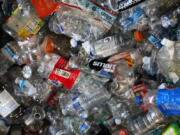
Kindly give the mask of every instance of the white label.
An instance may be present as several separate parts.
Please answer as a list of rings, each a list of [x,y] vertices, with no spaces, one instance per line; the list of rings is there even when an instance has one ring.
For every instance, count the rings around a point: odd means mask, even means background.
[[[4,91],[0,93],[0,115],[3,115],[1,116],[6,117],[7,116],[19,107],[19,105],[9,93],[5,90]]]
[[[64,70],[60,69],[57,68],[55,72],[56,75],[63,77],[68,79],[69,78],[71,73],[68,72]]]

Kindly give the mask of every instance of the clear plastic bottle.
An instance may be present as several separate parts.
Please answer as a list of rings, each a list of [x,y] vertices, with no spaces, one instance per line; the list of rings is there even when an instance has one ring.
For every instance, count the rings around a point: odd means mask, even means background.
[[[120,102],[117,97],[112,97],[108,103],[107,103],[110,110],[115,120],[115,122],[118,126],[120,124],[125,125],[127,120],[130,118],[130,112],[128,107],[127,104],[123,103],[125,102]]]
[[[37,92],[36,88],[27,80],[25,80],[22,78],[18,78],[20,77],[16,78],[15,82],[19,87],[19,88],[15,90],[15,92],[17,95],[26,96],[32,96],[30,97],[34,96]]]
[[[164,118],[160,111],[156,108],[150,108],[146,114],[142,115],[139,116],[130,122],[129,123],[129,130],[135,135],[142,135],[148,131],[149,130],[156,126],[157,124],[163,122]]]
[[[110,97],[109,93],[108,92],[104,90],[100,90],[99,88],[98,92],[96,88],[96,91],[91,91],[91,93],[89,89],[88,90],[88,94],[86,91],[85,94],[75,95],[67,94],[69,95],[61,94],[60,99],[60,107],[62,108],[62,112],[64,115],[68,115],[68,114],[72,116],[75,115],[80,117],[81,118],[87,118],[91,112],[91,109],[95,107],[100,106],[106,102]]]
[[[67,129],[73,133],[80,135],[87,135],[94,134],[98,133],[99,129],[97,125],[84,119],[80,119],[76,117],[72,118],[73,117],[66,117],[62,119],[63,121],[63,123],[66,128]]]
[[[75,57],[71,57],[69,60],[69,65],[67,66],[73,69],[79,69],[85,72],[96,75],[101,77],[110,78],[112,77],[112,73],[116,72],[115,71],[115,69],[116,65],[114,64],[110,64],[106,62],[100,60],[85,58]]]
[[[101,22],[96,21],[91,17],[89,16],[87,20],[87,14],[76,8],[65,5],[61,4],[63,5],[60,5],[57,13],[53,20],[51,20],[49,26],[50,30],[55,31],[53,32],[59,33],[57,29],[58,28],[60,32],[61,33],[69,36],[75,39],[75,40],[86,41],[98,38],[99,36],[105,32],[105,30]]]
[[[174,10],[168,13],[161,16],[161,22],[163,27],[167,28],[171,28],[175,27],[178,23],[180,14],[180,7],[179,7]]]
[[[134,40],[132,39],[132,35],[130,34],[117,34],[119,35],[110,36],[103,39],[97,40],[99,41],[91,42],[93,43],[87,42],[83,43],[83,47],[90,56],[92,56],[100,58],[104,58],[110,56],[111,56],[126,49],[131,48],[134,44]]]

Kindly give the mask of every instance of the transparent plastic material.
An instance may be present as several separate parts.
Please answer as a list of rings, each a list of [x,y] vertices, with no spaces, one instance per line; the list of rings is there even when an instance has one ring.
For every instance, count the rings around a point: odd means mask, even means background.
[[[44,22],[40,19],[39,19],[37,14],[33,8],[34,7],[31,7],[30,3],[26,2],[22,2],[24,3],[20,3],[17,9],[14,11],[12,16],[8,19],[6,23],[3,27],[6,32],[17,40],[23,40],[36,34],[44,24]]]
[[[82,12],[79,9],[75,8],[65,5],[60,5],[55,17],[54,17],[53,21],[57,21],[55,22],[50,21],[49,28],[54,32],[58,31],[57,28],[63,34],[67,35],[77,40],[84,41],[95,39],[96,39],[105,32],[105,30],[101,22],[99,22],[95,20],[90,16]]]
[[[86,91],[84,95],[84,93],[79,95],[74,95],[70,94],[66,95],[65,94],[61,94],[60,99],[60,107],[62,108],[62,112],[64,115],[68,115],[68,114],[73,116],[74,115],[79,116],[81,118],[87,118],[91,112],[90,110],[94,107],[96,106],[100,106],[106,102],[110,97],[109,93],[107,91],[99,89],[99,90],[96,89],[93,91],[87,88],[87,93]]]
[[[163,122],[164,118],[160,111],[156,108],[151,108],[146,114],[138,116],[136,119],[132,120],[129,124],[129,128],[131,132],[135,135],[139,135],[143,134],[154,127],[156,125],[162,122]]]
[[[169,78],[175,83],[179,81],[179,78],[180,74],[178,69],[179,65],[180,57],[179,52],[180,54],[179,50],[180,44],[178,41],[177,43],[173,42],[172,42],[173,44],[168,46],[169,43],[164,43],[168,45],[165,45],[160,49],[157,57],[157,61],[160,72],[167,78]]]

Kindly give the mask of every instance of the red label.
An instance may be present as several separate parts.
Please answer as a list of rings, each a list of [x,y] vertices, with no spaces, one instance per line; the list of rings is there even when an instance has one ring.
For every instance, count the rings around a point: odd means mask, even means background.
[[[135,96],[142,96],[143,97],[147,92],[146,88],[144,84],[140,84],[138,85],[133,87],[132,89]],[[140,105],[142,110],[145,112],[147,111],[147,108],[142,104]]]
[[[78,78],[80,71],[81,70],[72,70],[72,71],[64,69],[67,67],[68,63],[68,61],[61,57],[56,64],[54,68],[49,77],[50,80],[53,80],[57,82],[61,82],[67,89],[72,89],[77,78]]]

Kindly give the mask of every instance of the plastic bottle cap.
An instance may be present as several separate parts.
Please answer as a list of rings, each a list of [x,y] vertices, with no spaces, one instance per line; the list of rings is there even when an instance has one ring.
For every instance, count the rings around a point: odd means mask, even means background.
[[[137,42],[141,42],[143,39],[143,37],[142,32],[138,31],[135,31],[134,33],[134,37]]]
[[[141,100],[142,99],[139,95],[138,98],[137,96],[135,100],[136,104],[141,104],[142,103]]]
[[[121,123],[121,120],[119,119],[115,119],[115,123],[118,125],[122,124]]]
[[[120,130],[118,134],[119,135],[129,135],[128,131],[124,130]]]
[[[142,58],[144,59],[142,60],[144,64],[149,64],[150,63],[150,59],[152,58],[146,56]]]
[[[167,47],[171,47],[175,45],[175,42],[170,40],[166,38],[164,38],[161,42],[161,44]]]
[[[77,40],[73,39],[70,40],[71,47],[75,48],[75,46],[76,48],[78,44]]]

